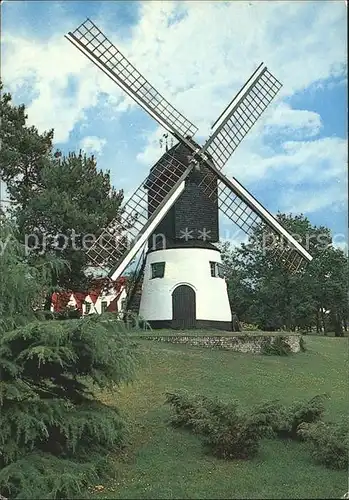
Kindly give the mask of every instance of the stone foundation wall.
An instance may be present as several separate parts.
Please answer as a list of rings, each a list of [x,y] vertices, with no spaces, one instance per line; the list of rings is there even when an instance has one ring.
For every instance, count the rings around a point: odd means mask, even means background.
[[[146,334],[148,335],[142,335],[142,338],[155,341],[179,344],[186,344],[199,347],[218,348],[235,351],[237,352],[259,354],[266,343],[275,341],[278,336],[267,335],[243,335],[239,336],[225,335],[213,336],[177,335],[165,336]],[[291,348],[291,352],[296,353],[300,351],[300,335],[283,335],[282,337]]]

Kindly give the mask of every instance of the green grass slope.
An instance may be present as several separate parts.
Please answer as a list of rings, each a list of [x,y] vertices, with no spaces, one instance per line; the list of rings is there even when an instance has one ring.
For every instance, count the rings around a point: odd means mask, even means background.
[[[340,498],[347,490],[347,473],[343,471],[333,471],[313,463],[305,444],[285,441],[263,441],[259,456],[249,461],[225,461],[216,459],[204,454],[199,439],[189,433],[170,428],[165,421],[170,411],[164,404],[164,392],[183,388],[193,392],[226,399],[235,398],[247,407],[267,399],[279,399],[290,403],[297,398],[309,398],[317,394],[327,392],[330,396],[326,418],[337,419],[348,412],[347,369],[347,339],[319,337],[306,337],[308,351],[288,357],[271,357],[153,342],[144,340],[139,341],[143,353],[142,364],[134,383],[112,394],[103,395],[104,400],[116,402],[131,423],[131,443],[122,459],[115,460],[116,479],[104,486],[104,490],[96,495],[100,498],[170,499],[175,498],[256,498]]]

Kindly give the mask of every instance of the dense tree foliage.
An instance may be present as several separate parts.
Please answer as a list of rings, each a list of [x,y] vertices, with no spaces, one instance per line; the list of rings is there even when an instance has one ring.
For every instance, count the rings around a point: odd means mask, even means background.
[[[65,267],[58,275],[54,284],[66,289],[85,289],[88,283],[85,272],[88,266],[85,249],[99,235],[102,228],[120,214],[120,206],[124,194],[111,187],[109,172],[98,171],[94,157],[73,153],[63,156],[58,152],[53,153],[53,130],[40,135],[36,128],[26,126],[25,106],[14,106],[8,93],[1,95],[0,108],[2,119],[1,135],[2,147],[0,151],[0,176],[6,184],[10,199],[13,203],[11,211],[18,228],[20,241],[31,248],[31,257],[35,259],[39,256],[50,252],[69,261],[69,268]]]
[[[17,106],[13,105],[10,93],[2,93],[3,86],[0,81],[1,98],[0,103],[1,124],[0,133],[1,144],[0,155],[0,177],[7,185],[7,189],[11,201],[15,202],[21,207],[25,208],[34,192],[42,187],[40,180],[40,172],[50,161],[50,155],[52,148],[53,130],[43,134],[39,134],[37,129],[33,126],[30,127],[26,125],[27,116],[24,105]]]
[[[348,315],[348,259],[342,251],[332,246],[329,228],[312,226],[308,219],[302,215],[296,216],[278,214],[278,219],[306,247],[313,257],[313,261],[302,270],[292,274],[283,265],[271,249],[266,240],[262,243],[262,229],[257,227],[247,243],[233,249],[226,243],[222,246],[223,257],[227,270],[228,291],[233,310],[238,314],[240,321],[257,324],[261,329],[272,330],[283,328],[293,330],[297,328],[305,330],[315,328],[319,331],[335,331],[336,335],[342,335],[343,329],[347,327]]]
[[[38,259],[35,266],[29,266],[27,260],[26,252],[24,247],[18,240],[18,230],[10,219],[0,216],[0,327],[2,331],[8,331],[34,320],[42,305],[43,298],[49,291],[52,278],[60,272],[66,263],[47,254],[44,258]]]
[[[93,316],[87,319],[60,321],[45,321],[37,319],[42,295],[50,284],[50,275],[61,269],[57,262],[43,262],[34,266],[28,264],[23,245],[18,242],[15,232],[8,220],[2,218],[0,226],[0,239],[2,246],[0,265],[1,277],[0,312],[0,495],[12,498],[71,498],[79,493],[106,471],[105,466],[108,451],[115,451],[122,445],[125,435],[124,423],[117,409],[105,405],[94,397],[93,390],[99,388],[114,387],[132,376],[135,360],[133,348],[123,328],[115,321],[107,321],[107,317]]]

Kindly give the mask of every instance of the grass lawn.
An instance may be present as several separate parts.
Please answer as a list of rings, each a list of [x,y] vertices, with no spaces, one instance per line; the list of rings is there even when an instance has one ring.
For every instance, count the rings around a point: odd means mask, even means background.
[[[90,495],[101,498],[169,499],[176,498],[286,498],[340,498],[348,489],[346,472],[329,470],[314,463],[304,443],[264,440],[257,458],[247,461],[222,461],[204,454],[199,439],[189,433],[171,428],[165,423],[170,409],[164,405],[164,392],[183,388],[196,393],[219,397],[223,399],[236,398],[246,407],[267,399],[279,399],[290,403],[297,398],[309,398],[317,394],[327,392],[330,396],[326,418],[335,419],[348,412],[347,370],[347,339],[319,337],[306,337],[307,352],[287,357],[274,357],[236,353],[222,350],[215,350],[141,340],[137,340],[142,352],[142,362],[135,382],[116,391],[112,394],[103,394],[103,399],[117,404],[131,423],[131,442],[124,456],[115,460],[116,479],[105,485],[103,491]]]

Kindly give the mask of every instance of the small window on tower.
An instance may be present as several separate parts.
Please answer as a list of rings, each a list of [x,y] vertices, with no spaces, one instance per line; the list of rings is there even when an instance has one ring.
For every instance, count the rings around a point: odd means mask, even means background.
[[[210,260],[210,265],[211,277],[215,277],[217,276],[216,271],[216,263],[211,261]]]
[[[222,264],[216,262],[210,261],[210,267],[211,277],[217,277],[224,278],[224,268]]]
[[[107,311],[107,305],[108,307],[107,301],[102,301],[101,304],[101,312],[104,313]]]
[[[218,271],[218,275],[220,278],[224,278],[225,276],[224,270],[224,266],[220,263],[217,264]]]
[[[158,278],[163,278],[164,276],[165,266],[165,262],[158,262],[156,263],[152,263],[151,266],[151,279]]]
[[[91,310],[91,304],[89,302],[85,302],[85,314],[89,314]]]

